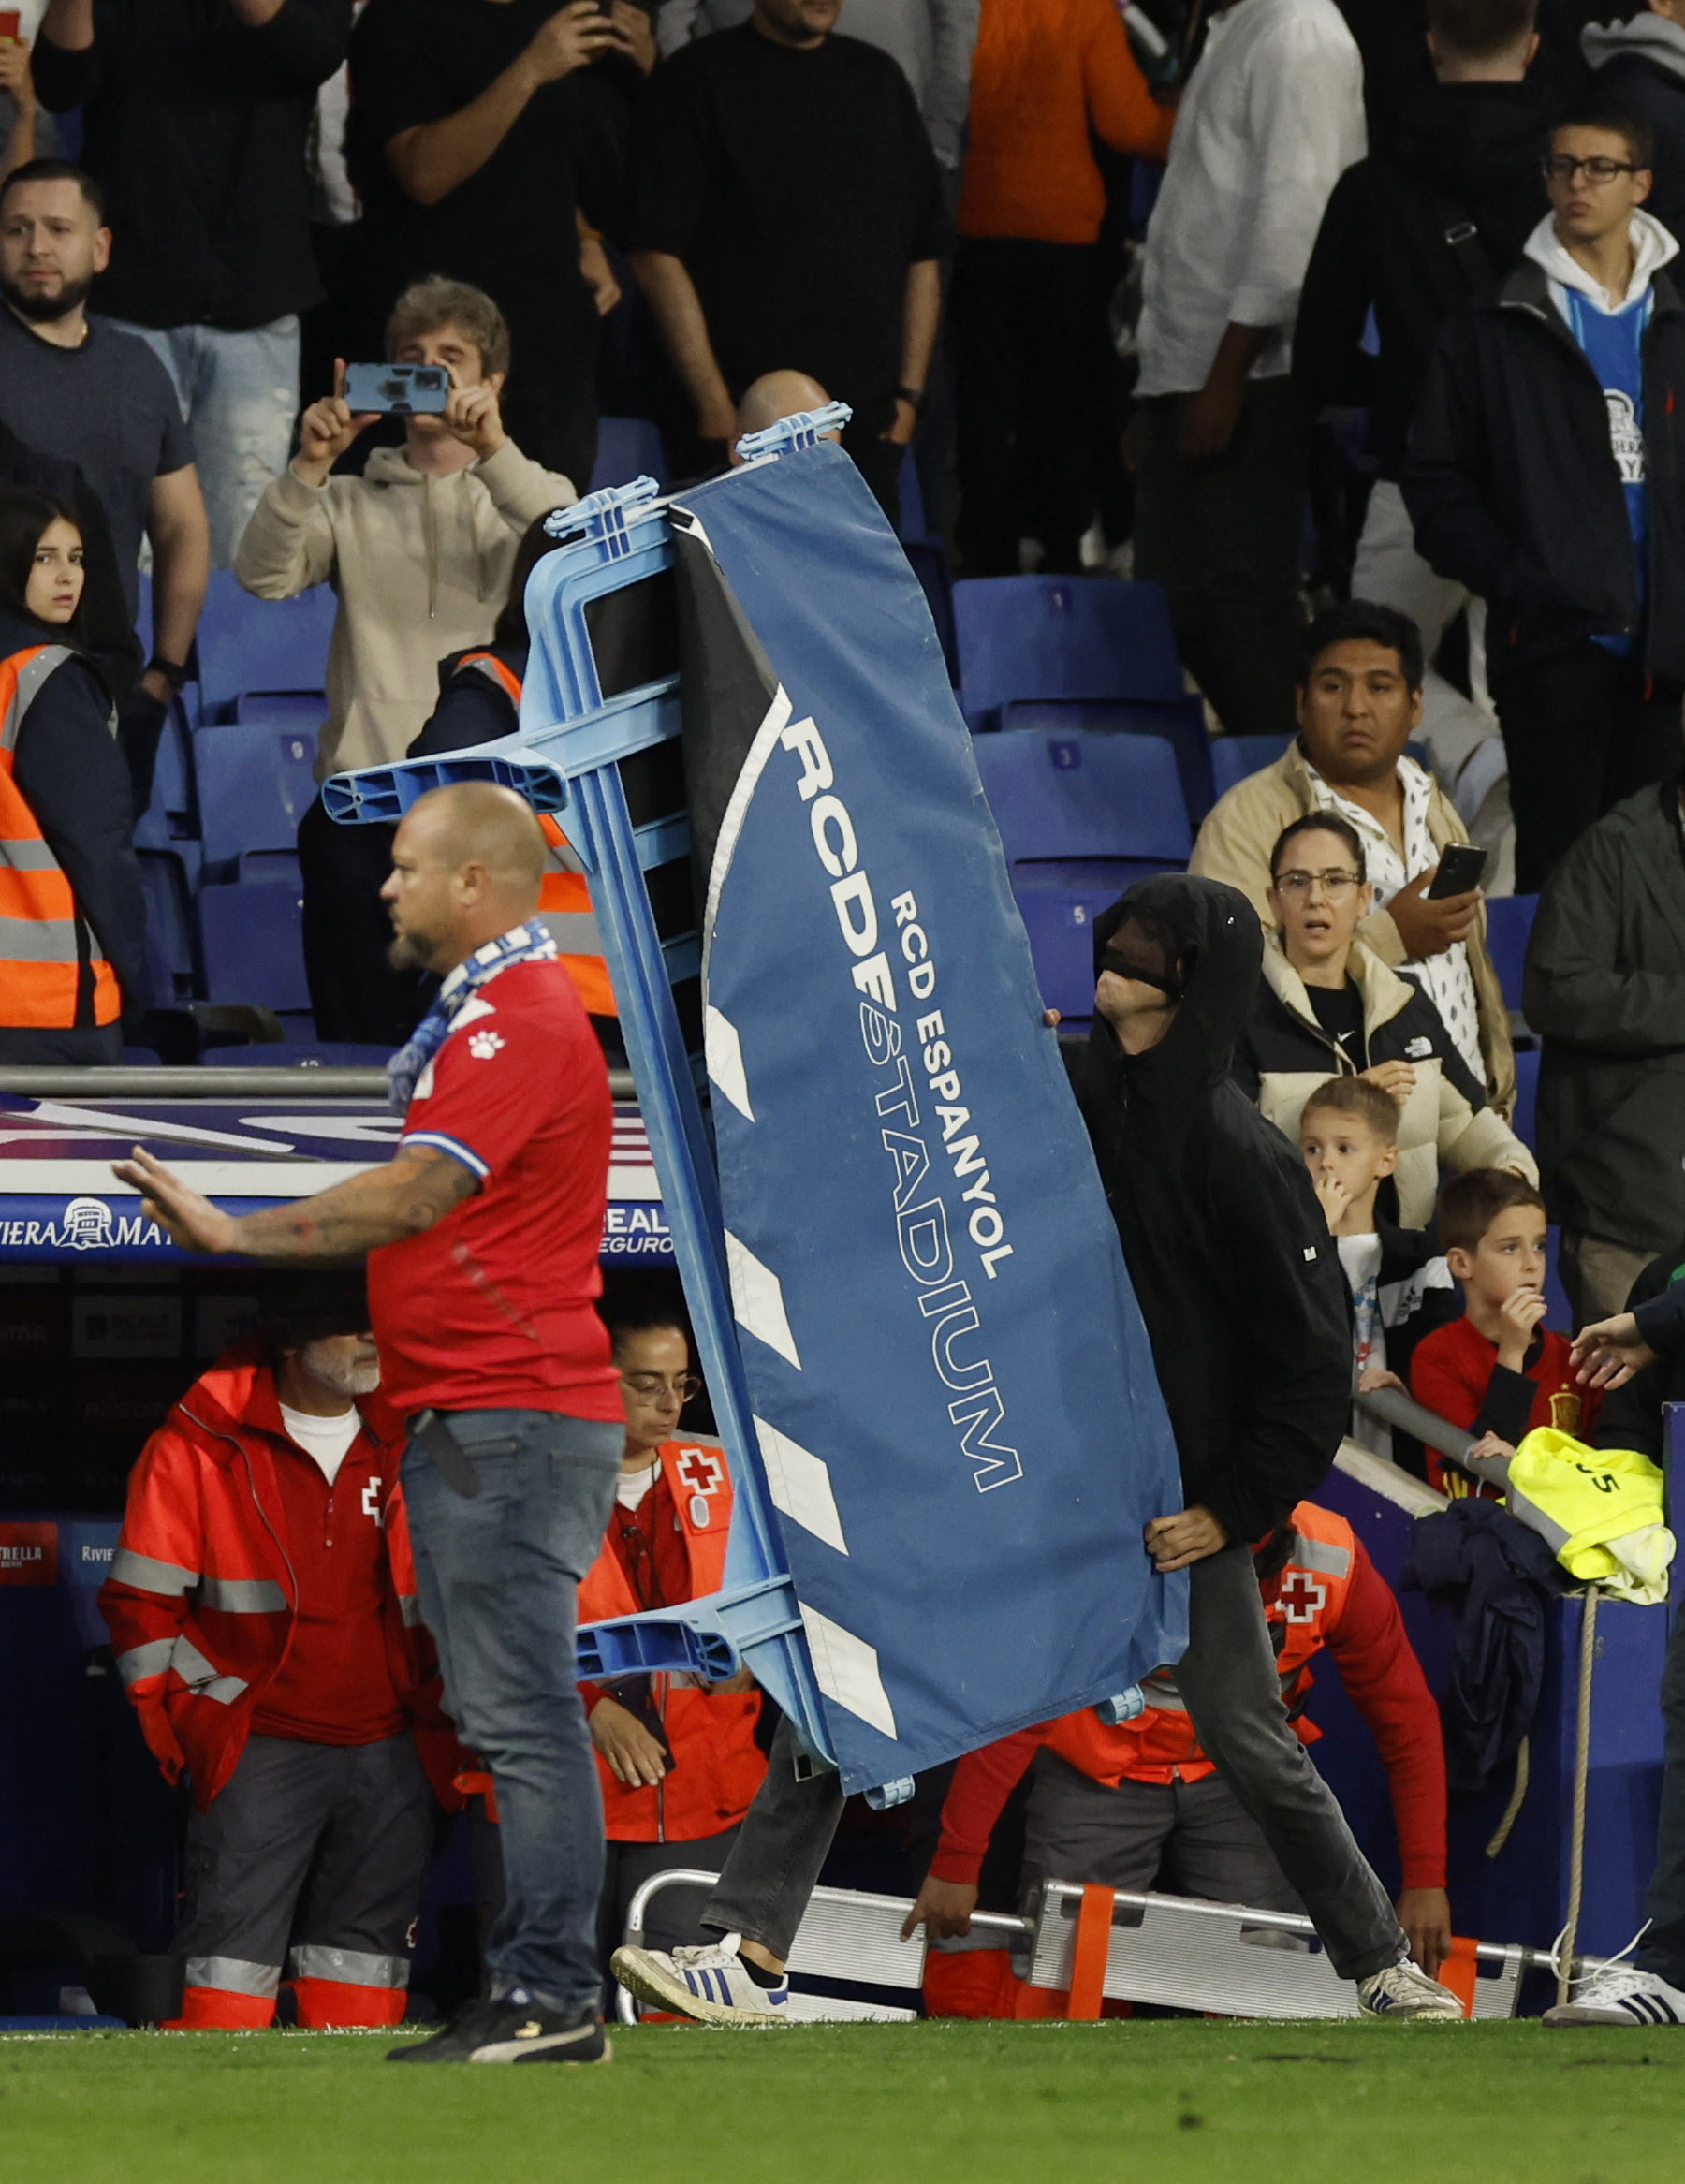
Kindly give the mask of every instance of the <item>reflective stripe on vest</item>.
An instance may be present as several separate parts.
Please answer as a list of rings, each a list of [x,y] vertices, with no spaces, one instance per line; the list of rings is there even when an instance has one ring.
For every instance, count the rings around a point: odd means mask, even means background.
[[[14,779],[15,749],[28,711],[51,676],[74,654],[62,645],[31,647],[0,661],[0,1017],[12,1029],[76,1029],[81,978],[76,906],[72,888]],[[109,1025],[117,1021],[122,1004],[114,972],[103,959],[91,955],[94,1024]]]
[[[588,1013],[598,1016],[618,1016],[583,865],[553,815],[540,814],[539,822],[549,853],[540,888],[539,910]],[[499,686],[519,710],[523,682],[507,664],[491,652],[469,652],[458,662],[458,671],[471,667]]]
[[[184,1593],[198,1582],[199,1572],[119,1547],[114,1554],[110,1574],[112,1581],[165,1596],[173,1596]]]
[[[220,1674],[183,1634],[172,1645],[169,1665],[195,1694],[221,1705],[228,1705],[248,1688],[246,1681],[236,1676]]]
[[[285,1612],[287,1606],[286,1598],[280,1585],[271,1580],[245,1580],[207,1577],[203,1581],[200,1595],[202,1606],[234,1614],[264,1614]]]

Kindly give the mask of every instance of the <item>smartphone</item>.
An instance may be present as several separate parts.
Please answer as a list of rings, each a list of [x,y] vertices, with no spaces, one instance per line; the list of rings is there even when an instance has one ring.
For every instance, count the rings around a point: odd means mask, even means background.
[[[21,41],[21,12],[16,9],[0,9],[0,39],[17,42]]]
[[[1471,844],[1449,844],[1443,850],[1435,878],[1427,891],[1428,900],[1436,900],[1463,894],[1478,887],[1487,857],[1487,849]]]
[[[353,414],[373,413],[397,415],[443,414],[452,387],[446,367],[408,363],[381,364],[353,364],[346,368],[344,397]]]

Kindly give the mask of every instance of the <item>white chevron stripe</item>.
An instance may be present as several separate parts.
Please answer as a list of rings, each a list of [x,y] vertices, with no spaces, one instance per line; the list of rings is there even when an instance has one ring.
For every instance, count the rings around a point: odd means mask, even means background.
[[[704,1021],[705,1051],[709,1077],[746,1121],[755,1121],[748,1092],[739,1033],[728,1019],[711,1004],[706,1008]]]
[[[875,1648],[803,1602],[799,1604],[815,1676],[822,1693],[892,1740],[899,1738],[892,1707],[882,1682]]]
[[[728,1274],[736,1316],[740,1324],[800,1370],[800,1360],[786,1315],[779,1279],[728,1229],[725,1233]]]
[[[753,1419],[774,1506],[845,1557],[849,1552],[832,1491],[828,1464],[757,1416]]]

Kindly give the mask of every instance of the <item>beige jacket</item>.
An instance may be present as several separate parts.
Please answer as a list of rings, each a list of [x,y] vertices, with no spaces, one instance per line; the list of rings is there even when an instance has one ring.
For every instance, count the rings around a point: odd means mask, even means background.
[[[1192,872],[1231,884],[1249,896],[1268,934],[1274,926],[1267,902],[1270,853],[1284,826],[1317,808],[1311,770],[1296,740],[1278,762],[1238,783],[1220,799],[1200,827],[1189,868]],[[1468,958],[1476,997],[1480,1043],[1489,1100],[1506,1119],[1514,1112],[1516,1075],[1508,1010],[1486,943],[1485,911],[1468,941]],[[1387,911],[1376,910],[1358,927],[1358,936],[1385,964],[1397,965],[1407,960],[1399,930]],[[1429,830],[1436,846],[1469,841],[1457,809],[1435,783],[1428,815]]]
[[[488,639],[505,602],[517,543],[533,520],[579,497],[567,477],[545,470],[508,441],[495,454],[448,476],[428,476],[411,468],[401,448],[375,448],[362,476],[332,476],[321,488],[304,484],[288,469],[270,484],[250,519],[235,560],[240,584],[258,597],[281,600],[330,580],[340,596],[327,667],[328,719],[321,731],[316,776],[400,759],[434,709],[438,696],[437,663],[447,654]]]
[[[1425,1228],[1434,1213],[1441,1165],[1458,1173],[1480,1165],[1516,1169],[1536,1186],[1539,1176],[1533,1156],[1493,1107],[1474,1110],[1436,1056],[1412,1057],[1416,1081],[1399,1116],[1396,1180],[1399,1226],[1414,1229]],[[1353,1073],[1350,1063],[1329,1041],[1327,1056],[1310,1070],[1260,1067],[1256,1098],[1261,1112],[1297,1144],[1305,1099],[1330,1077]],[[1359,942],[1352,948],[1348,972],[1362,994],[1366,1033],[1372,1046],[1377,1033],[1420,995],[1418,990]],[[1273,937],[1265,945],[1263,977],[1277,999],[1319,1042],[1324,1038],[1302,980]]]

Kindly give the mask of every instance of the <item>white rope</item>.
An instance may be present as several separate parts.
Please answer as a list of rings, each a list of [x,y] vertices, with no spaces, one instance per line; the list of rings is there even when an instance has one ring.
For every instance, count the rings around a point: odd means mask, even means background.
[[[1584,1595],[1576,1716],[1576,1741],[1571,1830],[1569,1888],[1565,1920],[1558,1949],[1558,2003],[1568,2002],[1574,1971],[1583,1890],[1585,1833],[1597,1607],[1600,1595],[1595,1586],[1590,1586]]]

